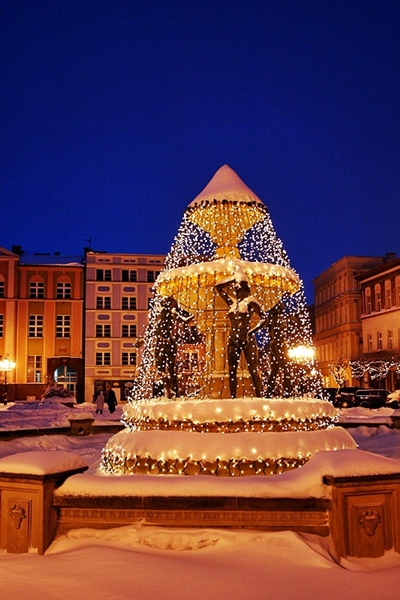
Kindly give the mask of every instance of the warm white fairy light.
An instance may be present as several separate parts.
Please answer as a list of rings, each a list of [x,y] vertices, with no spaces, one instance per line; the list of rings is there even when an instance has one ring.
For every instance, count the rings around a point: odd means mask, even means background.
[[[290,358],[297,361],[304,362],[314,359],[315,355],[315,351],[314,347],[309,347],[302,345],[294,347],[288,349],[288,354]]]
[[[193,203],[184,214],[180,228],[167,257],[164,270],[155,286],[156,292],[150,308],[149,323],[145,334],[142,364],[123,417],[127,432],[133,436],[158,430],[176,432],[181,436],[204,434],[204,445],[206,449],[208,436],[219,433],[229,440],[234,433],[259,434],[294,432],[301,434],[332,428],[338,415],[315,409],[311,399],[304,415],[295,410],[287,409],[284,415],[271,408],[268,400],[263,402],[264,410],[253,408],[250,414],[243,409],[245,404],[257,399],[247,398],[234,414],[226,414],[225,408],[229,392],[229,378],[226,343],[221,343],[226,325],[226,309],[223,313],[214,287],[223,277],[245,277],[250,282],[253,298],[267,314],[283,294],[290,292],[282,300],[282,332],[274,358],[269,355],[272,334],[269,329],[261,329],[257,334],[263,381],[263,395],[278,398],[320,397],[321,377],[312,355],[302,360],[292,356],[288,361],[288,348],[312,347],[311,326],[301,281],[292,269],[281,242],[276,236],[268,211],[261,201],[252,197],[243,201],[218,197]],[[103,454],[103,469],[109,472],[164,474],[235,476],[279,474],[290,468],[299,467],[310,458],[307,454],[269,458],[261,457],[255,447],[250,450],[254,458],[218,456],[214,458],[182,456],[176,447],[151,457],[152,453],[128,452],[122,446],[107,448]],[[166,398],[165,382],[156,366],[157,339],[161,306],[165,295],[173,296],[181,308],[195,315],[190,329],[180,324],[174,333],[177,346],[175,365],[179,398]],[[190,395],[206,404],[210,393],[223,399],[219,405],[197,416],[194,410],[181,410],[192,401]],[[281,371],[268,388],[268,382],[276,357],[285,361],[285,376]],[[176,403],[176,410],[169,412],[165,407],[156,415],[153,406]],[[195,369],[187,362],[188,348],[197,355]],[[246,385],[246,371],[238,370],[238,382],[244,389]]]

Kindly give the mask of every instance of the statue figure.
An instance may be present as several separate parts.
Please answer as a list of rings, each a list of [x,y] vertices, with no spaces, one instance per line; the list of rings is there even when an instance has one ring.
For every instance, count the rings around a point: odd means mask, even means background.
[[[286,356],[287,324],[283,314],[285,305],[282,298],[277,304],[268,311],[266,327],[267,328],[270,340],[268,347],[268,351],[270,364],[270,374],[267,383],[266,391],[267,397],[273,396],[275,388],[276,380],[279,370],[282,374],[283,384],[284,389],[291,385],[287,381]]]
[[[155,357],[156,367],[162,381],[165,395],[170,398],[174,395],[179,397],[178,382],[176,372],[176,365],[177,343],[175,337],[175,331],[178,320],[187,323],[194,318],[192,314],[179,307],[177,301],[172,297],[165,297],[161,299],[159,312],[155,328],[156,343],[155,350]]]
[[[237,372],[240,356],[243,350],[246,359],[249,372],[255,389],[256,397],[261,397],[262,393],[262,385],[258,362],[258,348],[256,339],[254,333],[265,325],[266,319],[257,300],[251,295],[249,283],[245,280],[238,281],[234,278],[223,282],[216,285],[216,290],[224,301],[229,307],[228,316],[230,320],[230,331],[228,339],[228,356],[230,397],[235,399],[237,387]],[[251,328],[251,320],[254,313],[261,319],[255,327]],[[227,290],[233,283],[234,299],[230,296]]]

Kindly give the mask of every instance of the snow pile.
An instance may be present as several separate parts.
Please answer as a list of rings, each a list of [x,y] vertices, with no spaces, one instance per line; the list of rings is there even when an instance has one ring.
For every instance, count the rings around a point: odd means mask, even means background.
[[[298,275],[292,269],[276,264],[242,260],[232,257],[227,258],[221,258],[207,262],[191,264],[184,267],[179,267],[162,271],[157,279],[156,286],[158,289],[164,283],[176,278],[200,276],[205,275],[222,276],[222,279],[218,278],[218,282],[222,282],[229,278],[237,278],[238,281],[246,281],[253,283],[261,278],[267,279],[287,280],[293,283],[293,285],[297,290],[300,284]]]
[[[74,496],[78,497],[95,496],[103,497],[156,496],[181,496],[185,497],[202,496],[218,497],[291,498],[322,498],[331,496],[331,488],[323,483],[323,477],[328,476],[336,477],[386,475],[400,475],[400,462],[359,450],[339,450],[335,452],[318,452],[301,468],[288,471],[274,477],[259,477],[217,478],[205,476],[189,477],[178,475],[162,475],[155,477],[144,475],[96,475],[81,474],[70,477],[56,492],[57,496]]]
[[[195,423],[231,422],[258,420],[271,420],[275,421],[290,420],[302,421],[320,419],[336,420],[338,412],[330,402],[311,398],[271,398],[267,399],[261,398],[210,399],[194,400],[190,399],[180,400],[171,400],[167,398],[157,398],[146,401],[128,404],[124,408],[124,415],[129,422],[139,421],[144,418],[158,421],[163,420],[170,423],[174,421],[191,421]]]
[[[80,421],[81,420],[89,420],[94,421],[95,419],[94,415],[92,413],[88,412],[77,412],[79,413],[73,412],[75,413],[71,413],[67,416],[70,421],[71,419]]]
[[[350,449],[356,447],[353,439],[345,430],[339,427],[335,427],[330,429],[317,431],[273,432],[257,433],[253,432],[233,433],[195,433],[191,432],[167,430],[130,431],[126,429],[119,432],[108,442],[105,450],[122,459],[137,455],[143,457],[149,456],[153,459],[166,460],[182,460],[189,457],[191,461],[214,461],[218,459],[222,461],[241,460],[292,458],[298,459],[309,458],[318,451],[327,450]]]
[[[224,200],[244,202],[255,202],[262,205],[264,204],[260,199],[243,181],[232,168],[225,164],[219,168],[207,185],[189,205],[189,207],[193,207],[205,201],[216,200],[222,201]]]
[[[373,423],[375,422],[379,424],[386,423],[390,425],[391,421],[390,417],[396,412],[392,409],[387,407],[382,407],[378,409],[371,409],[363,407],[353,407],[351,408],[341,409],[339,412],[339,423],[354,423],[355,426],[363,422]]]
[[[377,559],[353,559],[341,562],[341,566],[334,560],[329,538],[290,532],[228,531],[208,529],[182,530],[135,525],[102,531],[89,529],[75,530],[56,539],[43,557],[32,555],[0,555],[0,567],[2,574],[1,590],[4,598],[26,598],[29,581],[29,599],[57,598],[70,599],[81,597],[99,600],[117,599],[121,600],[187,599],[194,600],[235,600],[252,599],[307,600],[311,598],[335,600],[397,600],[400,571],[400,556],[392,551]]]
[[[88,466],[82,457],[71,452],[64,452],[60,451],[52,452],[32,451],[8,456],[4,458],[0,459],[0,473],[27,475],[46,475],[79,470],[79,469],[86,470]]]
[[[55,403],[45,403],[37,401],[38,402],[23,402],[9,403],[5,406],[0,403],[0,432],[5,431],[26,430],[30,429],[61,428],[70,426],[69,417],[77,418],[83,413],[92,415],[95,419],[95,424],[105,424],[110,422],[114,424],[121,421],[122,413],[122,404],[118,405],[114,413],[110,414],[106,405],[103,414],[96,414],[96,405],[92,403],[88,403],[76,404],[72,409],[59,402]]]

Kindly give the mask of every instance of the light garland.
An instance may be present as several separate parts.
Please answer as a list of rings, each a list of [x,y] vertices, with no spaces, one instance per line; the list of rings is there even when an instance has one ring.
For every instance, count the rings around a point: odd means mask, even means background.
[[[276,236],[267,208],[252,192],[239,183],[239,193],[231,188],[225,193],[218,182],[218,194],[213,192],[214,183],[189,205],[165,262],[165,267],[155,283],[155,294],[151,305],[139,375],[132,388],[129,403],[132,407],[143,406],[142,414],[124,412],[123,421],[130,436],[151,434],[155,430],[180,434],[203,434],[206,447],[208,434],[234,436],[238,434],[283,434],[297,431],[301,435],[331,429],[337,421],[337,414],[314,414],[312,404],[303,417],[289,413],[279,417],[254,413],[251,417],[223,418],[222,413],[198,419],[189,414],[184,418],[146,415],[146,402],[166,395],[179,406],[190,395],[198,400],[211,398],[229,399],[232,378],[247,402],[254,396],[253,384],[260,394],[259,380],[250,377],[242,356],[237,369],[228,359],[229,309],[217,291],[217,284],[224,284],[239,313],[248,310],[246,302],[259,305],[260,310],[255,311],[263,326],[256,334],[257,342],[247,358],[247,365],[259,363],[262,383],[262,396],[276,398],[321,397],[322,378],[312,353],[312,332],[301,280],[291,266],[281,242]],[[104,449],[102,467],[106,472],[129,473],[235,476],[276,474],[303,465],[310,456],[306,451],[292,457],[214,458],[169,457],[138,452],[126,453],[124,445]],[[250,294],[239,308],[235,287],[244,281],[249,285]],[[165,300],[172,299],[177,303],[170,316],[164,314]],[[179,310],[191,315],[191,323],[179,322]],[[279,311],[272,320],[272,309],[279,304]],[[232,176],[225,168],[222,180]],[[190,362],[190,356],[195,356],[194,364]],[[168,347],[175,349],[168,354]]]
[[[207,433],[227,433],[252,432],[272,432],[295,431],[313,431],[322,429],[326,429],[338,422],[338,417],[332,417],[328,418],[320,417],[313,418],[307,418],[303,420],[293,419],[283,419],[279,421],[271,420],[265,421],[261,419],[255,419],[251,421],[222,422],[214,421],[208,421],[201,423],[196,423],[189,420],[181,421],[168,421],[167,419],[157,420],[145,418],[132,424],[126,421],[127,426],[133,431],[140,430],[152,430],[156,429],[165,430],[174,430]]]
[[[182,459],[154,459],[149,456],[143,457],[137,455],[127,458],[118,458],[111,452],[103,451],[102,462],[102,467],[105,472],[115,474],[119,473],[130,474],[155,475],[184,475],[188,476],[203,475],[210,475],[224,477],[263,476],[282,474],[286,471],[301,467],[308,461],[310,457],[266,459],[258,458],[254,460],[240,459],[223,460],[217,459],[215,461]]]

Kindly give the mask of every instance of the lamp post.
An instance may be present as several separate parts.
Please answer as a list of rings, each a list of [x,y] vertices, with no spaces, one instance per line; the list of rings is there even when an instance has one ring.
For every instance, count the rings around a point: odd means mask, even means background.
[[[15,361],[9,359],[7,354],[4,359],[0,360],[0,371],[4,371],[4,387],[3,404],[6,405],[7,403],[7,374],[14,369],[16,365]]]

